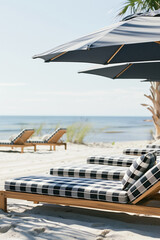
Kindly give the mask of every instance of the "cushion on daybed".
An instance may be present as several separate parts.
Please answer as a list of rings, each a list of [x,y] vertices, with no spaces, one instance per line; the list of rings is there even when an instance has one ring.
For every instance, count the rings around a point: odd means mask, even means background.
[[[105,165],[105,166],[100,165],[80,164],[82,165],[78,165],[74,166],[72,165],[68,166],[56,167],[50,169],[50,174],[56,176],[74,177],[81,178],[101,179],[106,180],[122,180],[123,177],[125,173],[128,168],[126,167],[109,166]]]
[[[143,174],[149,169],[155,165],[156,159],[156,154],[154,153],[148,153],[145,155],[140,156],[137,160],[136,159],[133,163],[128,169],[125,174],[122,180],[123,189],[126,190],[128,190]]]
[[[156,150],[152,148],[140,149],[136,149],[132,148],[134,149],[130,148],[132,149],[127,148],[129,149],[124,149],[123,152],[123,154],[132,155],[143,155],[153,151],[154,151]],[[157,156],[160,156],[160,149],[156,151]]]
[[[128,191],[128,196],[131,203],[133,201],[139,197],[149,189],[155,184],[159,181],[160,181],[160,163],[158,163],[150,169],[133,184]]]
[[[131,156],[132,157],[124,156],[91,156],[87,158],[87,163],[90,164],[98,164],[105,165],[118,166],[129,167],[133,162],[133,161],[137,159],[137,157]]]
[[[119,203],[127,203],[128,201],[127,191],[123,191],[122,188],[121,181],[112,181],[83,178],[59,177],[49,176],[35,176],[21,177],[5,181],[5,190],[9,191],[24,192],[28,193],[48,195],[66,197],[85,199],[110,202]]]
[[[146,145],[146,148],[151,148],[152,150],[152,148],[156,149],[160,149],[160,145],[154,144],[150,144]]]

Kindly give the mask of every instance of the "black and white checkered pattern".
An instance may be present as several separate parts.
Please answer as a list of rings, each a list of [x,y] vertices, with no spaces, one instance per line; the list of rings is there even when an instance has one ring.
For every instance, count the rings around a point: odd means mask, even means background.
[[[159,150],[151,148],[141,149],[133,149],[135,148],[131,149],[127,148],[129,149],[124,149],[123,152],[123,154],[132,155],[143,155],[156,150],[157,157],[158,156],[160,156],[160,148]]]
[[[146,148],[148,148],[152,149],[152,148],[156,149],[160,149],[160,145],[153,144],[150,144],[146,145]]]
[[[106,180],[122,180],[123,177],[128,168],[126,167],[119,167],[96,165],[83,164],[74,166],[73,165],[60,167],[55,167],[50,169],[50,174],[56,176],[74,177],[81,178],[101,179]]]
[[[11,144],[14,144],[16,140],[20,137],[27,131],[34,131],[34,129],[24,129],[19,133],[12,139]]]
[[[5,141],[1,140],[0,143],[0,145],[11,145],[13,143],[9,140],[3,140]]]
[[[30,139],[25,142],[29,143],[46,143],[46,141],[44,141],[38,138],[32,138],[34,139]]]
[[[154,165],[156,161],[156,155],[153,153],[148,153],[148,154],[140,156],[137,160],[133,162],[133,164],[129,167],[124,176],[122,180],[123,189],[126,190],[128,190],[143,174],[149,169],[154,166]]]
[[[90,164],[96,164],[105,165],[118,166],[129,167],[133,162],[133,161],[137,159],[137,157],[131,156],[132,157],[123,155],[121,156],[100,156],[96,155],[98,156],[91,156],[87,158],[87,163]]]
[[[30,176],[28,177],[22,177],[5,181],[5,190],[10,191],[24,192],[28,193],[48,195],[65,197],[85,199],[101,201],[113,202],[118,203],[127,203],[128,201],[127,191],[121,190],[122,186],[120,181],[112,181],[82,178],[59,177],[47,176]]]
[[[139,197],[154,185],[158,182],[160,181],[160,163],[157,163],[155,166],[150,169],[138,180],[131,186],[127,193],[128,193],[128,195],[130,202],[132,202]]]

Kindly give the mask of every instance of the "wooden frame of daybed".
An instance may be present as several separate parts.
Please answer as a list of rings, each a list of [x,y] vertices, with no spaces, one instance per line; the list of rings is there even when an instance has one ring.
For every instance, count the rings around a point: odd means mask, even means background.
[[[30,147],[32,146],[34,147],[34,151],[36,151],[36,146],[33,144],[28,143],[26,142],[31,136],[34,132],[34,130],[26,130],[24,134],[23,132],[22,136],[19,136],[15,141],[13,144],[0,144],[0,147],[10,147],[11,149],[16,148],[21,148],[21,153],[25,152],[24,151],[25,146],[26,147]]]
[[[48,143],[50,142],[46,143],[28,143],[31,144],[33,147],[34,145],[34,151],[38,150],[37,149],[37,145],[48,146],[50,146],[50,151],[52,151],[52,146],[54,151],[56,150],[56,146],[59,146],[64,145],[65,150],[67,150],[67,143],[62,142],[52,143]]]
[[[61,137],[66,133],[66,129],[59,129],[61,130],[57,130],[59,131],[54,134],[56,135],[54,135],[50,138],[48,142],[40,142],[38,143],[37,141],[37,143],[33,141],[34,142],[30,142],[30,144],[34,145],[34,150],[36,151],[37,146],[39,145],[48,146],[49,144],[50,148],[50,151],[52,151],[52,146],[54,151],[56,150],[56,146],[59,146],[64,145],[65,150],[67,150],[67,143],[63,142],[58,142]]]
[[[159,204],[160,202],[160,192],[159,194],[160,186],[160,181],[153,186],[138,198],[136,200],[129,204],[112,203],[108,202],[80,199],[65,197],[61,197],[45,195],[18,192],[8,191],[0,191],[0,209],[7,211],[7,199],[9,198],[26,200],[28,201],[32,201],[37,204],[40,202],[59,205],[72,206],[90,208],[106,210],[113,211],[127,212],[141,214],[153,215],[157,215],[160,216],[160,206],[157,207],[152,204],[150,205],[151,201],[158,201]]]

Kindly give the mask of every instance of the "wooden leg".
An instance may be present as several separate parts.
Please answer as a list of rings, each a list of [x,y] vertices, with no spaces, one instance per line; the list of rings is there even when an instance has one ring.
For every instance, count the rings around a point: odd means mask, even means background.
[[[34,150],[36,153],[36,145],[34,145]]]
[[[53,145],[54,152],[56,149],[56,145]]]
[[[50,145],[50,151],[52,151],[52,145]]]
[[[38,201],[34,201],[34,204],[39,204],[39,202]]]
[[[67,150],[67,144],[65,142],[65,150]]]
[[[7,212],[7,200],[4,195],[4,194],[3,190],[1,193],[0,191],[0,209],[1,209],[6,212]]]
[[[22,146],[21,148],[21,153],[23,153],[24,152],[24,148]]]

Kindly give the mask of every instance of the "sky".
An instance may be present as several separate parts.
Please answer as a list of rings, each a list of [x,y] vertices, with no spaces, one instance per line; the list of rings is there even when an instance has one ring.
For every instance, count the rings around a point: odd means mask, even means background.
[[[150,116],[150,112],[139,104],[148,102],[144,95],[149,93],[149,83],[143,83],[138,80],[113,80],[103,77],[85,74],[78,74],[78,71],[87,69],[94,66],[88,63],[46,63],[41,59],[32,59],[33,55],[38,54],[51,49],[57,46],[93,32],[121,20],[116,16],[123,5],[124,0],[114,0],[110,1],[104,0],[80,0],[82,1],[69,0],[0,0],[0,34],[1,38],[0,51],[0,61],[1,65],[0,76],[0,115],[36,115],[97,116]]]

